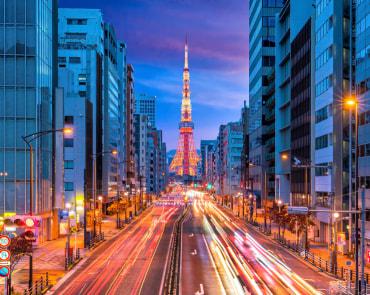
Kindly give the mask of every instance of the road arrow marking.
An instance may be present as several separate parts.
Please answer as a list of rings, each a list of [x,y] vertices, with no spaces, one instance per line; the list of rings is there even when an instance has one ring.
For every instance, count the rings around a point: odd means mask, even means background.
[[[197,255],[197,250],[195,248],[192,253],[191,251],[191,255]]]
[[[200,291],[198,291],[194,294],[197,295],[204,295],[204,291],[203,284],[200,284]]]

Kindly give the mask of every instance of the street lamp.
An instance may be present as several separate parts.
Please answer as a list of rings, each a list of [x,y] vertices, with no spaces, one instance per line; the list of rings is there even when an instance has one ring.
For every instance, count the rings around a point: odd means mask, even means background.
[[[100,215],[99,230],[99,234],[101,234],[102,218],[102,213],[103,215],[102,208],[102,204],[103,198],[102,196],[98,196],[99,205],[100,211]]]
[[[355,113],[355,294],[357,294],[359,289],[359,244],[358,231],[359,227],[358,220],[358,215],[359,207],[358,200],[359,202],[358,189],[359,185],[358,184],[358,105],[359,103],[356,97],[351,96],[344,99],[344,106],[349,110],[350,126],[349,131],[350,129],[350,142],[351,140],[350,149],[350,194],[350,201],[349,203],[351,207],[352,187],[352,127],[352,111],[356,112]]]
[[[91,156],[93,160],[93,204],[94,202],[93,209],[94,210],[93,217],[93,237],[96,237],[96,201],[97,185],[96,187],[97,181],[96,162],[96,158],[105,154],[108,154],[117,155],[117,152],[118,153],[116,149],[113,149],[109,151],[103,151],[99,153],[93,154]],[[86,245],[86,213],[85,211],[84,217],[85,221],[84,223],[85,239],[85,247]]]
[[[278,230],[279,240],[280,238],[280,222],[281,224],[280,220],[281,216],[280,217],[281,211],[282,200],[280,198],[277,202],[279,210],[279,220],[278,227],[279,225]]]
[[[49,134],[58,132],[62,132],[66,135],[72,135],[73,133],[73,129],[68,127],[68,128],[53,129],[44,131],[36,132],[25,136],[21,136],[21,137],[25,143],[26,143],[29,148],[30,168],[30,182],[29,186],[30,196],[30,206],[29,215],[31,215],[32,217],[33,209],[34,190],[33,183],[33,169],[34,171],[33,164],[33,147],[31,143],[35,140],[41,137]]]
[[[267,196],[268,192],[267,183],[267,167],[263,165],[258,165],[251,162],[249,162],[249,167],[259,167],[262,169],[264,177],[264,188],[262,191],[262,180],[261,183],[261,192],[265,192],[263,194],[261,193],[261,207],[262,205],[262,195],[263,195],[264,211],[264,231],[267,232]],[[257,214],[257,201],[256,203],[256,216]]]
[[[71,204],[66,202],[65,207],[67,210],[68,215],[67,220],[67,242],[66,246],[67,258],[67,265],[69,265],[70,261],[70,212]]]

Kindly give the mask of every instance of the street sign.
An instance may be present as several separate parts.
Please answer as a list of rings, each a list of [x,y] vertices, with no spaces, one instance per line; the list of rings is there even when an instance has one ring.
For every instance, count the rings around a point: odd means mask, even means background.
[[[11,242],[9,237],[4,235],[0,235],[0,246],[3,247],[7,247],[10,245],[10,241]]]
[[[295,215],[307,215],[309,210],[308,211],[308,207],[291,206],[289,206],[288,209],[288,214]]]
[[[10,252],[7,250],[1,250],[0,253],[0,260],[6,261],[10,259]]]
[[[10,273],[10,268],[7,266],[0,266],[0,277],[8,277]]]

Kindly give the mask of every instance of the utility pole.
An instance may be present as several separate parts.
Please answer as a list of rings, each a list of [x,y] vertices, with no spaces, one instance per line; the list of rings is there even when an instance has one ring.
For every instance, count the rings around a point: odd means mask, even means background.
[[[365,227],[366,213],[365,192],[365,188],[363,185],[361,188],[361,294],[366,294],[365,290],[366,286],[365,275]]]

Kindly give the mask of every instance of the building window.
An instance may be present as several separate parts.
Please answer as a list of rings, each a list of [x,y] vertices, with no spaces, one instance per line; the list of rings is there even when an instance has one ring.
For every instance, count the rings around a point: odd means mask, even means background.
[[[263,0],[263,7],[268,8],[283,7],[285,0]]]
[[[87,93],[86,91],[79,91],[79,96],[82,97],[86,97]]]
[[[330,145],[332,145],[332,134],[327,134],[316,138],[315,141],[315,149],[317,150],[321,149],[326,148]]]
[[[275,40],[274,36],[263,36],[262,45],[264,47],[275,47]]]
[[[332,87],[332,75],[329,75],[329,76],[325,78],[316,84],[316,96],[319,96],[325,92],[331,87]]]
[[[267,67],[273,67],[275,64],[275,56],[263,56],[262,59],[262,66]]]
[[[322,13],[325,8],[331,1],[332,0],[322,0],[318,2],[316,6],[316,15],[318,16]]]
[[[359,156],[362,157],[366,157],[370,156],[370,144],[365,144],[363,145],[359,145]]]
[[[64,138],[64,147],[73,147],[74,145],[73,138]]]
[[[64,190],[67,191],[73,191],[74,189],[74,183],[72,182],[64,182]]]
[[[72,25],[86,25],[87,23],[87,19],[74,19],[71,18],[67,19],[67,24]]]
[[[316,42],[319,42],[329,31],[332,28],[333,24],[333,17],[331,16],[322,24],[316,32]]]
[[[370,111],[368,111],[361,113],[359,116],[359,125],[363,125],[368,124],[370,123]]]
[[[59,56],[58,59],[58,63],[66,63],[66,57],[63,57]]]
[[[262,23],[263,27],[275,27],[275,17],[273,16],[265,16],[263,17],[262,18]]]
[[[65,160],[64,163],[64,168],[67,169],[74,169],[74,161],[72,160]]]
[[[78,64],[81,62],[81,61],[80,57],[69,57],[69,63]]]
[[[316,58],[315,62],[316,70],[317,70],[327,63],[328,61],[332,56],[332,46],[330,46],[322,53]]]
[[[330,104],[328,105],[317,111],[316,110],[315,117],[315,122],[318,123],[322,121],[327,119],[328,117],[332,116],[332,104]]]
[[[72,116],[65,116],[64,119],[64,123],[67,124],[73,124],[74,120],[74,117]]]
[[[65,33],[65,38],[68,39],[84,40],[86,39],[86,33]]]
[[[79,74],[78,78],[79,84],[80,85],[86,85],[87,77],[87,75],[85,74]]]

